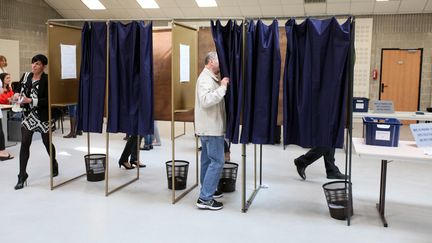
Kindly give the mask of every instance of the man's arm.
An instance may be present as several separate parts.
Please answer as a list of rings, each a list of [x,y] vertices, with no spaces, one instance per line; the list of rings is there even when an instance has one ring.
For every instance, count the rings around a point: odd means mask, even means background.
[[[217,89],[213,90],[212,91],[212,86],[213,86],[211,82],[215,82],[212,80],[205,80],[200,82],[198,88],[198,94],[200,101],[201,105],[205,108],[207,108],[217,104],[222,100],[226,93],[228,82],[229,84],[229,80],[226,76],[225,78],[221,80],[221,84]]]

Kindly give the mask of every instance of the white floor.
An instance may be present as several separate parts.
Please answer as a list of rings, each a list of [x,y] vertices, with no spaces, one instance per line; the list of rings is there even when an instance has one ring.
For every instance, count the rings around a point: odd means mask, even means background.
[[[413,163],[396,161],[389,164],[388,175],[386,212],[389,228],[383,227],[375,207],[379,194],[380,160],[361,160],[353,155],[353,177],[354,214],[350,227],[343,221],[331,219],[321,185],[327,182],[322,159],[306,169],[307,181],[300,180],[292,160],[307,150],[291,145],[284,151],[281,146],[263,146],[263,183],[269,188],[260,190],[248,212],[241,213],[241,174],[239,170],[236,192],[227,194],[221,199],[225,207],[220,211],[204,211],[196,209],[195,204],[199,189],[195,189],[175,205],[171,204],[171,191],[167,189],[165,162],[171,159],[170,129],[167,122],[159,122],[162,138],[162,146],[141,153],[142,159],[148,166],[140,172],[140,180],[105,198],[105,182],[88,182],[84,177],[51,191],[49,187],[49,168],[48,157],[39,138],[32,143],[28,172],[28,186],[16,192],[13,188],[17,181],[19,145],[7,148],[16,158],[12,160],[0,162],[0,243],[21,242],[175,242],[369,242],[432,242],[432,163]],[[87,136],[81,136],[75,139],[62,139],[62,133],[58,130],[53,134],[61,170],[55,184],[85,172],[83,157],[87,148]],[[123,134],[110,135],[109,172],[110,189],[134,178],[136,172],[117,168],[117,161],[124,145]],[[176,140],[177,146],[176,158],[190,161],[188,184],[192,185],[195,180],[195,142],[190,124],[186,135]],[[249,195],[253,188],[253,145],[248,145],[247,189]],[[105,152],[106,135],[91,135],[92,153]],[[232,161],[241,163],[241,145],[232,145]],[[336,156],[338,166],[343,170],[345,154],[339,149]],[[410,135],[405,125],[400,139],[409,139]],[[355,128],[356,134],[360,134],[362,128]],[[183,125],[178,124],[179,134]]]

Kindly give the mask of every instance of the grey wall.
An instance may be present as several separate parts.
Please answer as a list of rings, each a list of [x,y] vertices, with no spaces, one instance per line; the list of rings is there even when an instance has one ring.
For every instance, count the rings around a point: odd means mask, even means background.
[[[45,23],[49,19],[55,19],[62,18],[59,14],[42,0],[0,0],[0,39],[7,39],[18,40],[20,43],[20,73],[31,70],[31,58],[36,54],[41,53],[47,55],[47,28]],[[19,79],[19,77],[14,77],[14,80]]]
[[[380,71],[381,59],[381,52],[382,48],[399,48],[403,49],[414,48],[423,48],[423,59],[420,98],[420,109],[424,111],[426,107],[431,107],[432,76],[431,78],[432,66],[432,14],[410,14],[408,15],[395,15],[373,16],[372,54],[371,66],[371,70],[376,68]],[[370,99],[378,99],[379,91],[379,85],[380,79],[370,81]]]

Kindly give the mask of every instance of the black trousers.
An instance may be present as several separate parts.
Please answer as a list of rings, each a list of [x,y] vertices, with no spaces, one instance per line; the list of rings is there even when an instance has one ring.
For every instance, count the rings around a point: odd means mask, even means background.
[[[139,143],[141,143],[142,137],[140,136],[132,136],[131,134],[128,139],[125,146],[120,158],[119,163],[127,162],[130,155],[130,162],[136,162],[137,160],[137,147],[138,137],[139,137]]]
[[[333,174],[337,172],[339,172],[339,168],[335,165],[335,157],[334,159],[335,152],[335,148],[321,147],[315,147],[311,149],[306,153],[306,154],[299,157],[298,160],[299,160],[306,166],[310,165],[321,157],[323,156],[324,158],[325,166],[327,175],[328,174]]]
[[[5,138],[2,125],[2,119],[0,119],[0,150],[5,150]]]

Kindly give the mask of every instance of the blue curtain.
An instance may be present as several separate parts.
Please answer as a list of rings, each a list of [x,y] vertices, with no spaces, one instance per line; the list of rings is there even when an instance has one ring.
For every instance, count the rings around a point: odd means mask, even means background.
[[[82,58],[80,72],[79,93],[77,114],[78,124],[78,130],[81,130],[85,132],[96,132],[101,133],[103,124],[104,107],[106,84],[106,62],[107,58],[106,51],[107,45],[106,41],[107,37],[106,23],[102,22],[97,22],[93,23],[89,22],[85,22],[82,31]]]
[[[241,143],[268,144],[273,144],[277,122],[279,87],[281,68],[281,57],[280,52],[278,23],[275,19],[272,24],[267,27],[260,19],[255,26],[254,21],[248,21],[248,27],[246,35],[246,47],[245,90],[245,101],[243,115],[241,139]]]
[[[109,96],[108,107],[109,111],[107,131],[112,133],[121,132],[131,135],[142,135],[153,134],[154,119],[153,116],[153,64],[152,41],[152,23],[145,25],[143,21],[134,21],[128,24],[123,24],[119,22],[110,22],[110,29],[109,86]]]
[[[288,20],[285,26],[287,39],[287,48],[284,77],[284,102],[284,119],[283,123],[284,129],[284,144],[294,144],[304,147],[314,147],[318,146],[342,148],[346,115],[345,117],[348,82],[347,74],[348,70],[348,56],[350,41],[351,19],[347,20],[344,24],[340,25],[335,18],[320,20],[307,18],[303,23],[297,25],[295,19]]]
[[[225,77],[229,77],[230,81],[227,92],[225,96],[226,114],[226,131],[225,138],[228,139],[234,143],[238,143],[241,108],[241,102],[243,94],[242,81],[242,55],[243,33],[243,24],[238,25],[235,21],[229,20],[224,27],[218,19],[215,24],[212,20],[211,23],[211,27],[213,39],[214,40],[219,61],[221,78]]]

